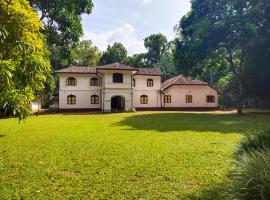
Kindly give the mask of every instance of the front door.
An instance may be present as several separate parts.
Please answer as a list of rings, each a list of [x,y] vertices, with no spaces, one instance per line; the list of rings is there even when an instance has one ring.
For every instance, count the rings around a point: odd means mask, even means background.
[[[123,97],[119,96],[114,96],[116,97],[112,97],[111,100],[111,107],[112,111],[119,111],[124,110],[125,106],[125,101]]]

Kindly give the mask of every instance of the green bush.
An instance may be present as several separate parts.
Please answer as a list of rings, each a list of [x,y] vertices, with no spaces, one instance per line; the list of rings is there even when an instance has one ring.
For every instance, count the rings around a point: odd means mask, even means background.
[[[266,130],[260,130],[255,132],[255,133],[247,135],[240,143],[238,148],[236,152],[236,156],[240,156],[244,154],[245,153],[247,153],[255,151],[259,151],[263,149],[270,149],[270,129]]]
[[[258,151],[252,151],[245,153],[241,156],[237,157],[237,159],[234,171],[231,176],[231,182],[230,193],[229,195],[231,199],[248,200],[270,200],[270,150],[265,149]]]

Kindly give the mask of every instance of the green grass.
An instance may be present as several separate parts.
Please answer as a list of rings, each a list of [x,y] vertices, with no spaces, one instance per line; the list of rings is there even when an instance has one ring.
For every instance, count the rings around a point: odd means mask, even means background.
[[[95,114],[52,115],[33,117],[20,123],[15,119],[8,119],[0,120],[0,199],[224,199],[223,194],[228,179],[227,175],[232,166],[232,156],[237,144],[244,133],[259,128],[265,128],[270,127],[270,115],[247,115],[243,116],[212,114],[186,113],[149,113]]]

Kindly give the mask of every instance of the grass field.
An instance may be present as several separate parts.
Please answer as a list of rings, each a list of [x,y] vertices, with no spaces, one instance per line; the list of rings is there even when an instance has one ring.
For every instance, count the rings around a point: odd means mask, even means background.
[[[223,193],[226,189],[227,175],[232,166],[232,155],[237,143],[244,133],[255,129],[270,127],[270,115],[247,115],[243,116],[214,114],[186,113],[148,113],[96,114],[75,114],[34,116],[24,122],[19,123],[16,119],[6,119],[0,120],[0,199],[216,199],[223,199]]]

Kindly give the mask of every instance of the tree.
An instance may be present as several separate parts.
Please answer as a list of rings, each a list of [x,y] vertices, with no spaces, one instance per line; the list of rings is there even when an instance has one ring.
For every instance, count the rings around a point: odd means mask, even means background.
[[[101,64],[104,65],[113,63],[118,62],[125,62],[125,61],[127,58],[127,49],[120,43],[115,43],[111,46],[109,45],[107,49],[102,55],[100,61]]]
[[[41,33],[42,29],[42,24],[39,19],[38,15],[32,8],[27,0],[11,0],[13,1],[0,0],[0,79],[0,107],[7,113],[15,116],[20,119],[24,119],[31,114],[31,110],[30,105],[40,91],[44,88],[44,84],[46,80],[46,75],[50,72],[49,54],[44,44],[44,38]]]
[[[146,67],[147,67],[147,61],[145,57],[146,54],[144,53],[140,53],[142,54],[135,54],[132,56],[127,57],[127,58],[125,62],[127,64],[131,66],[139,68]]]
[[[93,6],[92,0],[72,0],[68,1],[60,0],[29,0],[29,1],[33,8],[41,14],[40,17],[45,27],[43,32],[46,36],[47,44],[49,49],[52,53],[51,61],[55,69],[61,68],[63,64],[64,65],[70,63],[70,56],[72,49],[76,46],[79,41],[80,37],[83,35],[83,31],[81,23],[81,14],[90,14],[92,10]],[[56,54],[56,56],[53,55]]]
[[[148,51],[145,55],[145,57],[150,65],[153,65],[157,63],[161,60],[162,55],[165,53],[167,45],[168,42],[166,37],[163,34],[159,33],[157,34],[153,34],[146,38],[145,37],[144,44],[144,45]]]
[[[260,0],[262,1],[230,0],[219,0],[215,1],[207,0],[194,0],[192,3],[192,11],[187,16],[183,17],[180,23],[181,36],[177,48],[182,51],[181,56],[175,59],[178,60],[177,67],[180,68],[184,66],[180,64],[179,58],[184,60],[189,68],[195,67],[201,70],[202,64],[205,59],[210,59],[214,52],[219,52],[224,55],[227,62],[229,71],[233,74],[238,86],[237,97],[237,110],[240,115],[242,112],[243,100],[246,90],[245,86],[248,64],[247,63],[249,53],[259,37],[264,28],[264,24],[266,20],[267,11],[265,5],[266,1]]]
[[[96,66],[99,64],[100,60],[100,53],[97,47],[93,45],[92,41],[90,40],[82,40],[74,50],[73,53],[73,64],[79,66]]]

